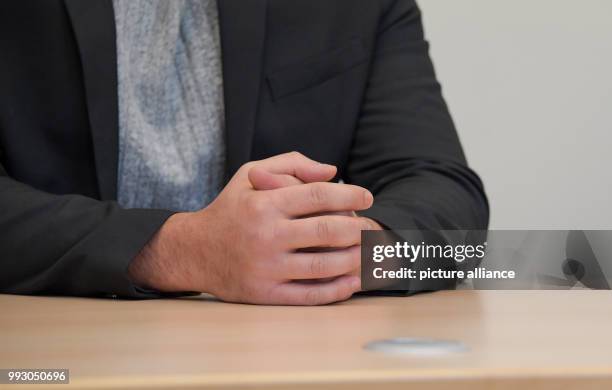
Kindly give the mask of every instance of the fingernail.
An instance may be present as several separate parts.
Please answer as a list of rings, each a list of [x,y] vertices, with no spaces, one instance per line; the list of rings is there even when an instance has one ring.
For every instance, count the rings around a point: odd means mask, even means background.
[[[366,190],[364,193],[364,200],[366,204],[370,205],[373,201],[373,196],[370,192]]]
[[[351,283],[351,285],[352,289],[358,291],[356,290],[361,290],[361,282],[360,278],[354,278]]]
[[[320,165],[328,169],[336,169],[336,166],[328,164],[322,163],[320,163]]]

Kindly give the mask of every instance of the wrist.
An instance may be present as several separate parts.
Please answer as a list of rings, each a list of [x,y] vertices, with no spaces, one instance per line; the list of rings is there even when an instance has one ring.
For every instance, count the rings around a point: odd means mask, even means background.
[[[191,281],[189,269],[191,268],[189,264],[193,255],[185,239],[190,228],[191,213],[177,213],[170,217],[133,260],[128,269],[128,274],[133,283],[143,288],[151,289],[162,292],[196,291],[195,284]]]

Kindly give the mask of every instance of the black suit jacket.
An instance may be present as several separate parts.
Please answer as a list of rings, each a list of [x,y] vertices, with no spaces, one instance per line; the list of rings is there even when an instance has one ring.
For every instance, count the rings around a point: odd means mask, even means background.
[[[375,195],[375,205],[364,214],[391,228],[426,229],[487,228],[488,208],[481,181],[468,167],[434,73],[422,31],[420,14],[414,0],[219,0],[226,113],[227,177],[248,161],[296,150],[316,160],[339,166],[339,179],[369,188]],[[157,294],[137,290],[125,273],[130,261],[172,213],[166,210],[124,210],[116,204],[118,137],[118,108],[115,32],[112,0],[7,0],[0,3],[0,292],[35,294],[66,294],[96,296],[152,297]]]

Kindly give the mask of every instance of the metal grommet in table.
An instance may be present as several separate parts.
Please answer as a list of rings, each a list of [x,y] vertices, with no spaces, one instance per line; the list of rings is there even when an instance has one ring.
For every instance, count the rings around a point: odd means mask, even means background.
[[[427,338],[400,337],[373,341],[364,345],[365,350],[398,355],[429,356],[441,356],[453,354],[464,353],[468,351],[467,346],[459,341],[431,339]]]

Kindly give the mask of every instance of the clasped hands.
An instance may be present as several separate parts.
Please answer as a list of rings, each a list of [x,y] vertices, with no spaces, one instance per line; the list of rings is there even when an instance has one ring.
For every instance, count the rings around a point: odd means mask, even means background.
[[[381,230],[380,225],[371,219],[357,216],[356,211],[368,209],[373,204],[373,195],[367,190],[358,186],[328,182],[336,175],[336,167],[313,161],[298,153],[292,152],[267,159],[248,163],[241,167],[219,195],[210,205],[199,211],[173,214],[129,266],[129,274],[133,282],[140,286],[166,292],[195,291],[210,293],[225,301],[258,304],[297,305],[319,305],[345,300],[360,289],[360,247],[362,230]]]

